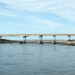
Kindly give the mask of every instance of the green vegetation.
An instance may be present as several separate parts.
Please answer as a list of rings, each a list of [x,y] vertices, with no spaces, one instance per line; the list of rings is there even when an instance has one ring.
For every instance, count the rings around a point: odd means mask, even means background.
[[[5,41],[9,41],[11,40],[4,39],[0,39],[1,42]]]
[[[4,39],[0,39],[0,42],[10,42],[10,40]]]

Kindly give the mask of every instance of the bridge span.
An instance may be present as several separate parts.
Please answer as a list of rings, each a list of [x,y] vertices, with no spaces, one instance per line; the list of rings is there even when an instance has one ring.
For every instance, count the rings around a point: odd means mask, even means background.
[[[26,43],[26,38],[31,36],[35,36],[39,37],[39,43],[42,44],[43,42],[42,38],[45,36],[53,36],[53,43],[56,43],[56,36],[67,36],[69,41],[71,40],[71,38],[70,40],[71,36],[75,36],[75,34],[0,34],[0,37],[16,37],[20,36],[23,37],[24,41],[23,39],[23,43]]]

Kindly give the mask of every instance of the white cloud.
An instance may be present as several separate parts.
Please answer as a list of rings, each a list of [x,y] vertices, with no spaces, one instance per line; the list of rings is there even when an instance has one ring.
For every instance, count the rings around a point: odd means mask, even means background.
[[[50,12],[55,13],[55,14],[67,19],[71,21],[75,21],[75,0],[0,0],[0,2],[7,4],[7,8],[8,8],[16,10],[23,11],[36,12],[36,11],[39,12],[48,12],[46,11]],[[35,17],[30,17],[32,16],[28,17],[32,19],[31,20],[33,19],[36,23],[39,22],[41,24],[46,25],[43,27],[47,28],[45,27],[55,28],[60,26],[62,24],[60,24],[56,22],[42,19]],[[0,10],[0,14],[3,15],[12,16],[16,16],[16,14],[14,12],[10,11],[5,11],[7,10],[3,11],[5,10]]]
[[[60,27],[61,24],[58,23],[50,20],[41,19],[37,17],[32,16],[34,17],[32,17],[33,21],[38,23],[38,22],[43,25],[40,26],[47,28],[53,29],[59,27]]]
[[[7,16],[11,16],[15,17],[16,15],[16,14],[8,10],[6,10],[0,9],[0,15]]]
[[[2,2],[8,5],[8,8],[15,9],[19,10],[24,11],[24,10],[33,12],[37,11],[40,12],[38,11],[42,12],[46,12],[49,11],[54,13],[58,15],[71,21],[75,21],[75,0],[0,0],[0,2]]]
[[[46,6],[47,10],[46,8],[47,12],[49,10],[54,13],[60,16],[69,20],[70,21],[75,21],[75,1],[73,0],[64,0],[66,1],[62,0],[58,3],[57,1],[56,4],[53,6],[51,6],[47,8]],[[50,9],[50,7],[51,7],[51,8]]]
[[[51,29],[52,30],[60,27],[62,24],[59,23],[54,21],[44,19],[34,16],[29,16],[25,17],[22,17],[22,18],[27,20],[28,24],[26,24],[30,27],[39,28],[37,27],[44,29]],[[23,26],[25,26],[24,24]]]

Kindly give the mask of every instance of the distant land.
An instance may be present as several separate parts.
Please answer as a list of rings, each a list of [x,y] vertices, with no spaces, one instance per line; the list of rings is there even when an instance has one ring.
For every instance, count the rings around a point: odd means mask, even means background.
[[[41,44],[46,43],[59,44],[66,45],[70,45],[75,46],[75,40],[69,40],[71,41],[67,40],[56,40],[55,42],[52,40],[42,40],[42,43],[39,43],[39,40],[26,40],[26,42],[22,41],[17,40],[19,41],[5,39],[0,39],[0,44],[5,43],[17,43],[21,44],[32,43],[37,43]]]
[[[5,39],[0,39],[0,43],[16,43],[17,41]]]

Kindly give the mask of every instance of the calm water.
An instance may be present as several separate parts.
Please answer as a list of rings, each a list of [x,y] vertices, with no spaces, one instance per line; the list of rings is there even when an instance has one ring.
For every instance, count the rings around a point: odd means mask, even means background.
[[[0,75],[75,75],[75,46],[61,45],[45,44],[39,45],[41,44],[0,44]]]

